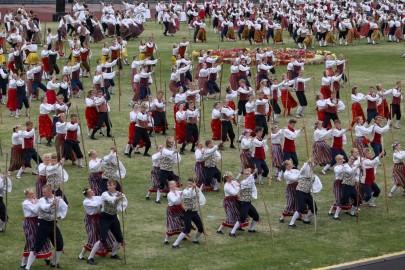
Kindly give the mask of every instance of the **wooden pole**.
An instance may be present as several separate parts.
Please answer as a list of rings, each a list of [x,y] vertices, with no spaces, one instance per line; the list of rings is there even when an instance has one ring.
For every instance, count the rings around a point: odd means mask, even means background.
[[[8,220],[8,183],[9,179],[7,175],[8,169],[8,153],[6,153],[6,158],[5,173],[4,175],[6,183],[5,184],[5,219],[4,228],[3,232],[6,233],[6,231]]]
[[[202,116],[203,120],[202,118],[203,124],[203,128],[204,132],[206,131],[205,126],[205,112],[204,101],[204,97],[205,96],[201,95],[200,96],[202,103]]]
[[[359,171],[359,177],[357,185],[358,185],[357,194],[357,204],[356,213],[357,211],[356,216],[356,223],[359,223],[359,216],[360,210],[359,212],[360,207],[359,209],[360,203],[360,192],[361,182],[362,170],[360,166]],[[362,162],[362,158],[360,154],[360,165]]]
[[[158,51],[159,70],[160,84],[160,90],[162,90],[162,68],[161,63],[160,54]]]
[[[58,203],[59,204],[58,198],[57,200],[56,195],[54,195],[54,202],[53,200],[54,208],[54,218],[53,231],[54,243],[55,255],[57,251],[56,228],[57,218]],[[57,264],[58,266],[57,262],[54,266],[55,269],[57,269]],[[54,186],[54,193],[55,191],[55,184]],[[63,175],[63,171],[62,169],[62,173]]]
[[[151,117],[152,119],[151,118],[152,126],[152,133],[154,134],[153,138],[154,136],[155,147],[157,148],[158,145],[157,144],[156,138],[155,127],[154,120],[152,116],[151,113],[151,106],[149,97],[148,96],[149,112],[149,117]]]
[[[117,147],[116,142],[114,137],[113,140],[116,153],[116,160],[118,168],[120,185],[121,185],[121,193],[123,193],[124,189],[123,183],[120,166],[120,162],[119,160]],[[125,240],[125,221],[124,210],[124,206],[122,202],[121,204],[122,208],[121,210],[122,226],[122,231],[123,237]],[[125,243],[122,243],[124,256],[124,264],[127,264],[126,259],[126,247]]]
[[[205,243],[208,254],[210,254],[209,244],[208,240],[208,236],[205,229],[203,217],[202,208],[201,209],[199,194],[197,190],[196,184],[194,182],[194,190],[196,194],[198,205],[200,216],[201,221],[203,229],[204,239],[205,239]]]
[[[270,234],[272,241],[273,242],[274,242],[273,231],[271,227],[270,217],[269,210],[267,206],[266,200],[265,200],[262,189],[261,184],[259,184],[259,190],[265,209],[267,218]],[[257,167],[255,166],[256,167],[256,171],[255,174],[258,175],[257,172]]]
[[[81,140],[83,151],[84,152],[83,155],[85,160],[85,164],[86,172],[88,171],[87,154],[86,149],[85,151],[85,146],[83,132],[85,131],[83,131],[81,126],[79,110],[77,105],[76,104],[76,109],[79,123],[78,123],[80,130]],[[62,156],[62,153],[61,154]]]
[[[389,214],[388,199],[388,192],[387,181],[386,172],[386,168],[384,160],[384,157],[381,158],[382,163],[384,179],[384,192],[386,208],[386,213]],[[381,139],[382,153],[384,153],[384,140],[382,135]]]
[[[46,21],[45,23],[45,27],[43,37],[43,45],[46,45],[46,40],[47,32]]]
[[[219,89],[220,87],[219,99],[221,100],[222,89],[222,85],[223,71],[223,65],[221,62],[221,70],[220,81],[220,85]]]

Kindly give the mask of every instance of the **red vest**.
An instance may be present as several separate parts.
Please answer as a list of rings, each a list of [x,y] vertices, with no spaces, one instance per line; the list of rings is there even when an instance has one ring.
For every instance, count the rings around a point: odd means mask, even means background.
[[[333,140],[332,148],[338,150],[343,150],[343,136],[337,137],[336,138],[334,135]]]
[[[368,168],[367,170],[366,168],[365,183],[366,185],[370,186],[374,183],[375,177],[375,175],[374,168]]]
[[[98,113],[99,112],[107,112],[107,106],[106,102],[103,103],[97,106]]]
[[[329,106],[328,104],[325,111],[329,113],[336,114],[337,114],[337,103],[336,106]]]
[[[256,109],[257,113],[262,114],[260,115],[265,115],[266,113],[266,105],[264,104],[260,104],[262,105],[257,105]]]
[[[79,80],[80,70],[80,69],[77,70],[72,72],[72,80]]]
[[[254,158],[260,160],[265,160],[266,156],[265,158],[265,152],[263,147],[256,147],[255,149]]]
[[[68,130],[67,129],[66,140],[71,141],[77,141],[77,129],[75,130]]]
[[[298,66],[294,65],[294,71],[298,72],[299,71],[301,70],[301,66]]]
[[[274,90],[273,91],[272,99],[276,102],[278,101],[278,92],[277,88]]]
[[[291,140],[287,138],[285,138],[284,142],[284,146],[283,150],[289,152],[294,152],[296,151],[295,146],[295,141],[293,140]],[[293,132],[296,131],[290,127],[288,127],[289,130]]]
[[[148,78],[145,78],[141,77],[140,80],[140,84],[139,82],[140,87],[147,87],[148,86],[148,82],[149,82]]]
[[[42,68],[41,71],[38,72],[33,74],[34,78],[34,82],[41,82],[42,74]]]
[[[377,101],[371,101],[367,100],[367,109],[376,109],[377,107]]]
[[[217,78],[217,73],[210,73],[209,76],[209,81],[214,81],[215,82]]]
[[[381,145],[381,134],[380,134],[376,132],[374,134],[373,142],[377,144]],[[378,124],[375,125],[379,126]]]
[[[83,53],[80,53],[81,62],[82,61],[87,61],[87,57],[88,57],[90,51],[89,50]]]
[[[239,100],[243,101],[247,101],[249,99],[248,94],[242,93],[240,93]]]
[[[24,138],[24,149],[33,149],[34,147],[34,136],[28,138]]]
[[[333,84],[333,90],[337,92],[340,90],[340,85],[339,81],[334,81]]]
[[[394,96],[392,102],[392,104],[396,105],[400,105],[401,99],[401,97],[398,97]]]
[[[343,65],[343,63],[341,64],[336,66],[336,70],[339,71],[340,74],[344,73],[343,72],[344,63]]]
[[[302,93],[305,89],[305,84],[302,82],[298,82],[297,85],[297,91],[302,91]]]

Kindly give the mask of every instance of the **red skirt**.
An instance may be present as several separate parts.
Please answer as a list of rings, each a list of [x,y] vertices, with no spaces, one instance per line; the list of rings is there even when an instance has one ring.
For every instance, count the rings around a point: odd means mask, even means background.
[[[392,118],[390,116],[390,112],[388,104],[386,100],[384,99],[381,104],[377,107],[378,113],[378,115],[384,118],[388,119]],[[364,119],[364,113],[363,115],[363,121]]]
[[[133,95],[132,101],[138,101],[140,98],[140,84],[138,83],[133,83],[132,87],[133,93],[134,91],[134,97]]]
[[[246,113],[245,118],[245,128],[254,131],[254,130],[256,126],[255,117],[255,113],[253,112],[249,113]]]
[[[136,124],[137,123],[133,122],[129,124],[128,131],[128,144],[131,144],[131,146],[136,133]],[[145,141],[142,139],[141,138],[138,142],[137,146],[140,148],[144,147],[145,145]],[[150,129],[148,128],[147,128],[148,130]]]
[[[238,73],[232,73],[230,77],[230,86],[232,90],[237,90],[239,87],[238,77]]]
[[[95,107],[86,107],[85,112],[85,116],[87,123],[87,127],[90,129],[94,129],[97,127],[98,123],[98,115],[97,108]]]
[[[202,95],[206,96],[209,92],[208,85],[207,87],[208,78],[206,77],[200,77],[198,80],[198,84],[200,91],[202,88]]]
[[[320,109],[322,110],[318,110],[317,116],[318,114],[318,120],[324,122],[325,118],[325,111],[326,113],[325,109]],[[332,128],[332,126],[331,122],[329,122],[327,128],[328,130]]]
[[[182,144],[185,142],[186,138],[186,134],[187,122],[185,121],[177,121],[175,131],[176,129],[175,135],[175,139],[178,144]]]
[[[351,126],[353,126],[356,122],[356,118],[360,116],[361,116],[364,122],[366,119],[362,108],[360,104],[358,103],[352,103],[352,121]]]
[[[393,166],[392,178],[394,182],[395,185],[404,187],[405,189],[405,172],[404,170],[405,168],[403,163],[395,163]]]
[[[298,104],[295,100],[291,94],[288,90],[282,90],[281,93],[281,98],[282,104],[284,108],[285,109],[289,109],[294,108],[298,106]]]
[[[15,89],[10,88],[9,90],[8,88],[8,97],[7,101],[6,106],[10,111],[16,111],[18,109],[18,105],[17,90]]]
[[[183,231],[184,227],[184,208],[180,205],[175,205],[167,207],[166,220],[166,226],[167,228],[166,235],[170,236],[174,235],[179,234]]]
[[[330,86],[328,85],[322,85],[321,88],[321,92],[323,96],[324,99],[327,99],[331,97],[331,95]]]
[[[178,82],[174,81],[171,80],[169,83],[169,89],[172,93],[173,96],[175,96],[176,92],[177,94],[178,86]]]
[[[86,214],[84,218],[84,222],[87,235],[87,242],[84,246],[84,247],[87,251],[91,251],[94,245],[100,238],[100,229],[99,224],[100,216],[99,214],[91,215]],[[100,248],[95,252],[99,256],[104,257],[109,254],[108,253],[112,251],[113,243],[115,242],[115,238],[111,232],[112,231],[109,231],[106,240],[107,244],[100,245]]]
[[[13,145],[11,149],[10,164],[8,170],[9,171],[11,172],[19,169],[24,165],[24,161],[23,154],[22,145]]]
[[[214,141],[221,140],[221,120],[219,119],[212,119],[211,121],[212,139]]]
[[[34,246],[38,225],[38,218],[36,217],[26,217],[23,222],[23,229],[25,236],[26,242],[25,240],[25,245],[23,253],[23,257],[28,257]],[[41,249],[36,255],[36,259],[45,259],[51,257],[52,255],[51,243],[49,239],[47,239]]]
[[[53,123],[51,119],[50,119],[49,115],[40,115],[39,118],[39,132],[40,138],[52,139]]]
[[[42,58],[42,60],[44,72],[49,73],[51,70],[49,64],[49,59],[47,56],[46,58]]]
[[[50,104],[54,105],[56,102],[56,94],[54,90],[52,89],[47,89],[46,93],[45,93],[46,95],[48,104]]]
[[[369,23],[365,23],[365,25],[364,23],[359,33],[360,36],[367,36],[370,29],[370,27]]]
[[[9,61],[8,66],[7,64],[7,68],[11,70],[12,71],[14,72],[12,73],[16,73],[16,70],[14,65],[14,61]]]

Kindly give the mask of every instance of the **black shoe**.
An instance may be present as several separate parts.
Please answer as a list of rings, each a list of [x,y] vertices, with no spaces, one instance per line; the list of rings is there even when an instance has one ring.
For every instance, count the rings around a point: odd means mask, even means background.
[[[256,233],[258,231],[254,230],[250,230],[249,228],[248,232],[251,233]]]
[[[79,258],[81,257],[78,257],[78,260],[84,260],[86,258],[83,257]]]
[[[113,255],[111,255],[110,258],[113,259],[117,260],[121,260],[120,256],[117,254]]]
[[[91,259],[87,259],[87,264],[94,265],[96,265],[96,263],[92,257]]]
[[[223,231],[216,231],[217,234],[224,234]]]
[[[231,237],[236,238],[236,234],[230,232],[229,235]]]
[[[154,202],[157,204],[161,204],[160,200]]]
[[[147,157],[151,157],[148,153],[144,153],[143,156]]]
[[[289,228],[293,229],[297,229],[297,225],[295,224],[291,224],[293,225],[288,225]]]
[[[350,217],[357,217],[357,214],[349,214]]]
[[[50,265],[50,260],[48,259],[44,259],[44,260],[46,264],[46,265]]]
[[[25,270],[26,268],[25,269],[26,265],[22,266],[20,268]]]
[[[107,134],[107,137],[112,137],[112,135],[111,134]]]
[[[172,248],[175,249],[179,249],[181,247],[178,245],[172,245]]]
[[[184,151],[182,149],[180,152],[180,155],[185,155]]]
[[[231,149],[235,149],[237,148],[233,145],[231,145],[230,147]]]
[[[279,223],[285,223],[284,219],[279,219]]]
[[[200,242],[197,240],[196,240],[192,242],[196,245],[200,245]]]
[[[100,132],[99,134],[103,136],[105,136],[104,133]]]
[[[335,214],[333,213],[328,212],[328,215],[333,216]]]
[[[342,220],[338,217],[334,217],[332,218],[336,221],[340,221]]]
[[[151,198],[147,196],[145,199],[149,201],[150,199]]]
[[[125,156],[130,157],[130,154],[128,153],[124,153]]]
[[[169,245],[170,244],[169,241],[164,241],[165,246],[166,245]]]
[[[93,136],[91,136],[90,139],[92,140],[96,140],[98,139]]]
[[[63,269],[63,267],[59,264],[53,265],[55,264],[50,263],[50,267],[53,268],[59,269]]]
[[[309,225],[311,224],[311,221],[307,221],[303,220],[303,223]]]
[[[236,230],[239,231],[244,231],[246,230],[241,227],[240,227]]]

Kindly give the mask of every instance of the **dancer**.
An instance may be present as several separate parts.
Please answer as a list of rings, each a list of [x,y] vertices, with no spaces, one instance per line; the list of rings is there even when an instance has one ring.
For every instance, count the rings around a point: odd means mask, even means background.
[[[167,228],[164,242],[166,245],[170,244],[170,236],[181,234],[185,227],[184,224],[184,217],[185,211],[182,205],[182,192],[178,190],[177,186],[175,181],[169,181],[168,183],[170,191],[167,195],[168,205],[166,213],[166,228]]]
[[[404,165],[403,161],[405,160],[405,151],[401,151],[401,145],[398,141],[393,143],[392,148],[393,146],[393,165],[392,178],[394,182],[394,184],[390,191],[388,195],[391,198],[398,187],[402,187],[404,190],[404,195],[405,193],[405,176]]]
[[[94,196],[101,196],[102,192],[100,191],[102,190],[101,186],[103,170],[102,169],[102,163],[103,159],[97,158],[97,153],[95,150],[91,150],[87,153],[90,159],[88,166],[90,171],[90,176],[89,174],[88,180],[90,188],[92,191]]]
[[[219,182],[221,181],[221,173],[216,166],[217,163],[222,157],[219,151],[216,151],[224,144],[220,141],[218,145],[213,144],[212,140],[206,140],[205,143],[206,148],[203,153],[204,163],[204,188],[208,188],[210,190],[218,191]]]
[[[7,214],[7,208],[5,208],[9,206],[4,204],[3,198],[6,194],[7,193],[11,193],[12,189],[12,183],[10,179],[7,175],[3,175],[0,171],[0,233],[4,232],[6,224],[8,217],[6,216]]]
[[[376,206],[375,202],[378,197],[380,193],[380,189],[375,181],[376,170],[380,162],[380,158],[384,157],[384,152],[381,152],[379,156],[372,158],[372,152],[370,148],[365,148],[363,152],[365,157],[362,163],[363,172],[362,175],[362,185],[364,193],[364,197],[363,198],[366,203],[371,207],[375,207]]]
[[[26,124],[26,130],[21,133],[21,136],[23,140],[22,146],[23,150],[24,164],[19,170],[17,173],[16,177],[17,179],[21,178],[21,175],[27,167],[31,167],[31,160],[34,160],[37,164],[37,166],[33,169],[32,173],[37,174],[38,172],[38,165],[43,162],[37,151],[34,147],[35,137],[35,129],[32,121],[27,121]]]

